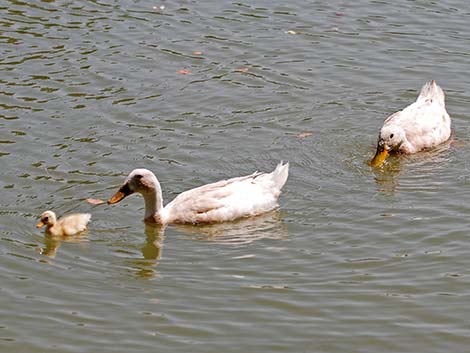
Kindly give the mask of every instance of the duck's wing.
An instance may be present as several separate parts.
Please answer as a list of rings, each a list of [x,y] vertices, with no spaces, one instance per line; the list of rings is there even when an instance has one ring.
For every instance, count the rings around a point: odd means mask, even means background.
[[[423,100],[415,103],[401,112],[404,117],[402,124],[404,130],[408,141],[414,147],[416,151],[436,146],[445,141],[450,137],[451,131],[451,123],[450,118],[446,110],[438,101],[428,100]]]
[[[385,120],[384,124],[398,124],[408,128],[414,125],[418,129],[433,129],[434,126],[451,123],[444,118],[449,117],[445,108],[445,96],[441,87],[437,84],[435,80],[433,80],[424,84],[415,102],[409,105],[405,108],[391,115]]]
[[[445,108],[437,100],[418,100],[404,109],[392,115],[385,121],[384,125],[396,125],[401,128],[404,132],[406,140],[400,148],[401,152],[414,153],[425,149],[434,147],[449,139],[451,132],[451,120]]]
[[[251,216],[266,212],[278,206],[277,201],[281,189],[287,178],[288,168],[288,164],[284,165],[280,164],[273,173],[262,173],[256,172],[247,176],[233,178],[206,185],[184,192],[179,195],[164,208],[170,223],[208,223],[228,221],[243,217]]]
[[[63,217],[59,220],[57,224],[63,231],[63,235],[72,235],[81,232],[85,231],[89,222],[91,218],[91,214],[79,213],[71,214]]]

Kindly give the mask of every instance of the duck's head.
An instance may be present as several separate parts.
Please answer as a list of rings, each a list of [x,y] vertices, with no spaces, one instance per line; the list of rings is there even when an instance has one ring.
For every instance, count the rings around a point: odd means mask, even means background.
[[[49,226],[51,226],[55,224],[56,222],[56,216],[54,212],[49,210],[42,213],[40,220],[37,224],[36,227],[39,228],[43,227],[44,225]]]
[[[123,185],[119,189],[107,202],[109,204],[114,204],[122,200],[127,196],[132,194],[136,192],[143,194],[144,196],[149,193],[154,192],[158,181],[155,176],[151,171],[141,168],[143,169],[136,169],[131,172],[126,179]]]
[[[379,136],[377,144],[377,148],[376,153],[370,163],[371,166],[376,167],[382,165],[388,155],[390,151],[397,151],[403,143],[405,139],[405,134],[402,128],[392,125],[385,125],[381,130]]]

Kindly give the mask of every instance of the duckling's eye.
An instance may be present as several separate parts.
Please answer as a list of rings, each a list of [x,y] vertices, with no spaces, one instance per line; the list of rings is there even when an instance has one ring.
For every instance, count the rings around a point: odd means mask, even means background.
[[[44,217],[43,220],[43,221],[47,222],[48,221],[48,217]]]
[[[392,134],[394,133],[390,134],[390,138],[393,138],[394,134]]]
[[[143,176],[139,174],[138,174],[134,177],[137,177],[135,178],[139,180],[142,179]]]

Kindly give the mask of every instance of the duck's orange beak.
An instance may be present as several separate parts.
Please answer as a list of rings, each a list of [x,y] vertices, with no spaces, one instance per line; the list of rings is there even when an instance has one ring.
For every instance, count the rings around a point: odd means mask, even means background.
[[[384,162],[386,158],[388,155],[388,151],[383,141],[379,140],[377,147],[376,153],[372,160],[370,162],[370,166],[375,167],[381,166]]]
[[[109,204],[114,204],[119,202],[127,196],[133,193],[133,192],[129,187],[129,185],[130,184],[126,183],[106,202]]]
[[[39,221],[36,226],[38,228],[40,228],[44,226],[45,224],[41,221]]]

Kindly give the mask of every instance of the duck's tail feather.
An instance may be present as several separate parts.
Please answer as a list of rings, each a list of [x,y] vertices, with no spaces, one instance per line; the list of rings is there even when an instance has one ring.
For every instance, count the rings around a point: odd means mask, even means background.
[[[281,190],[287,180],[289,172],[289,162],[285,163],[285,164],[281,161],[277,166],[273,172],[271,173],[276,186],[279,190]]]
[[[417,101],[423,100],[426,101],[431,100],[436,100],[441,106],[445,108],[445,96],[443,91],[441,87],[437,84],[435,80],[431,80],[433,81],[428,82],[423,86],[417,99]]]

